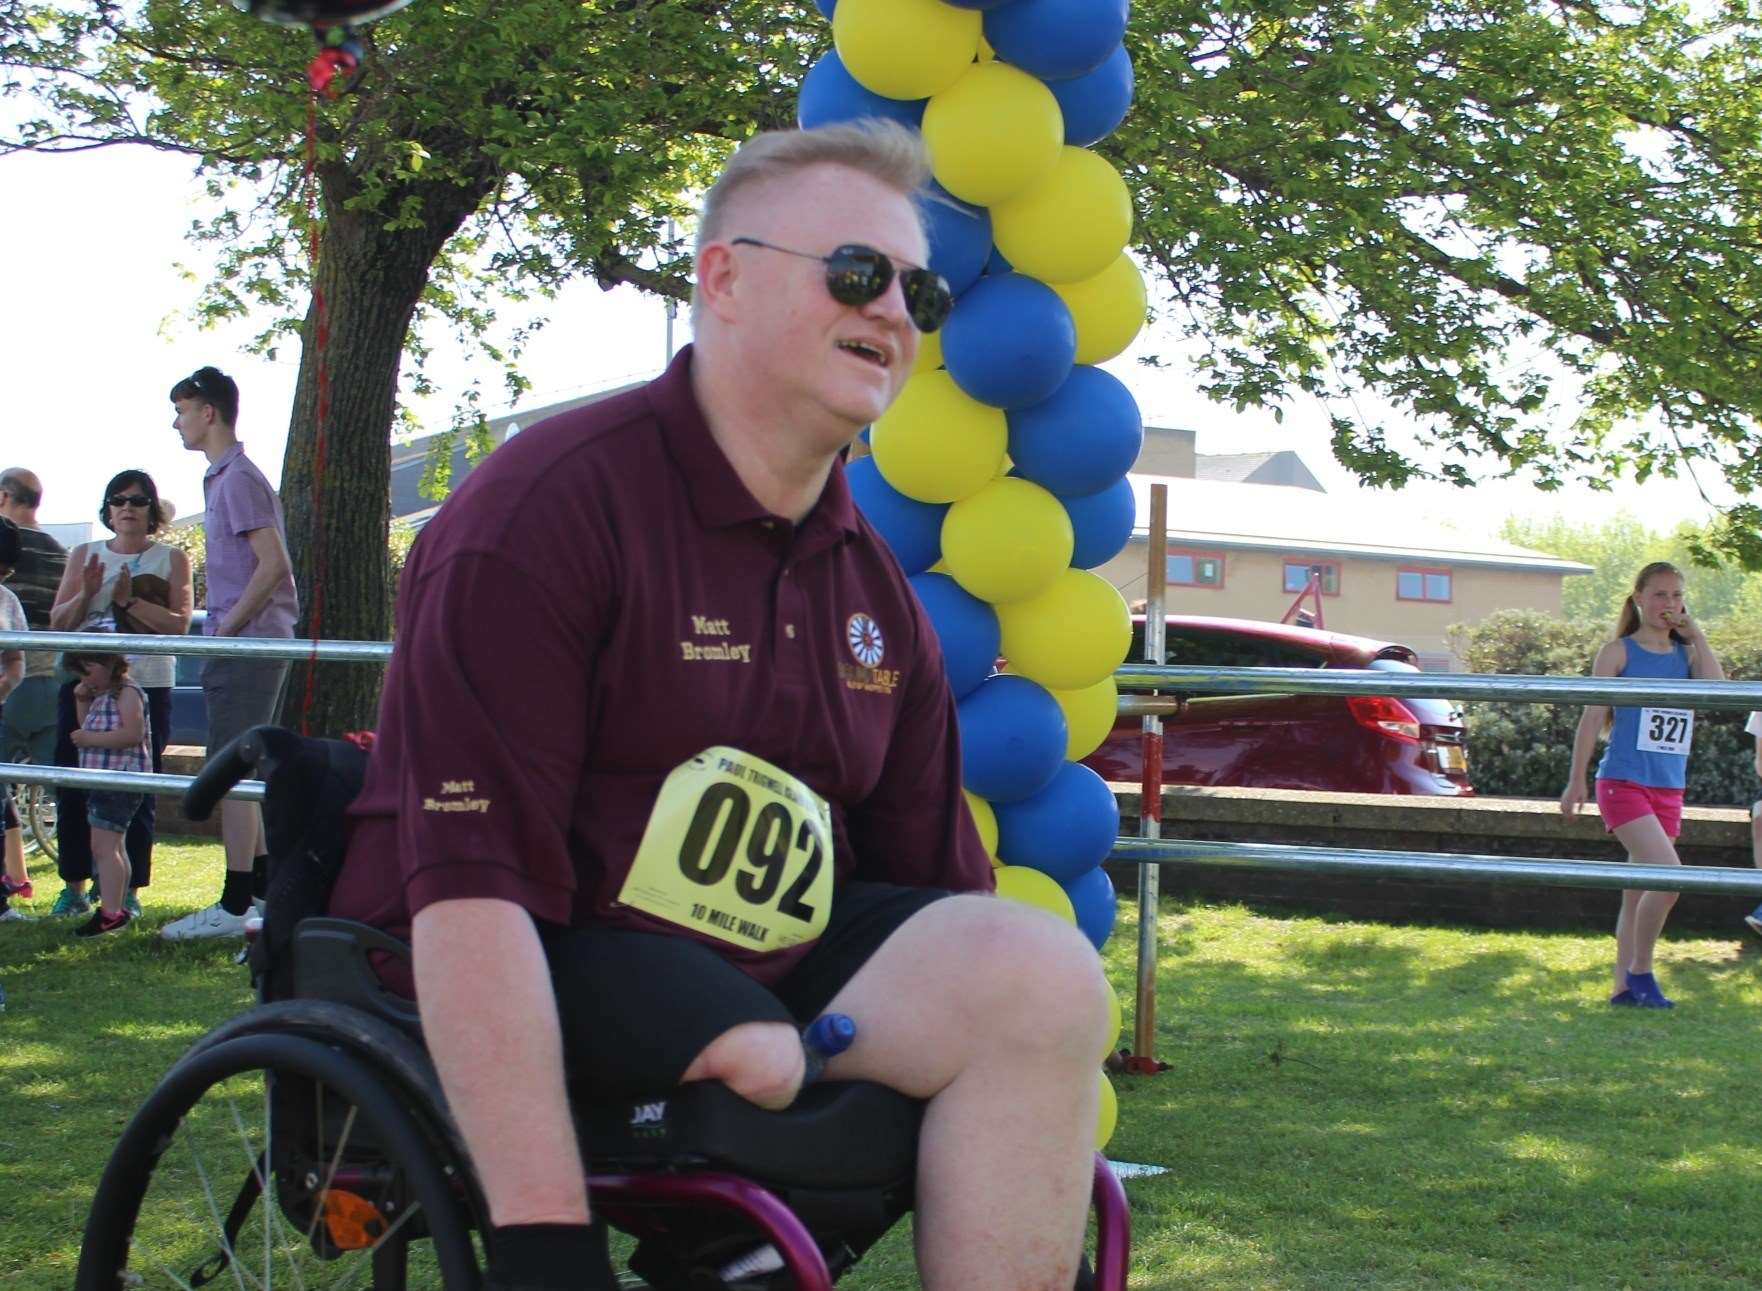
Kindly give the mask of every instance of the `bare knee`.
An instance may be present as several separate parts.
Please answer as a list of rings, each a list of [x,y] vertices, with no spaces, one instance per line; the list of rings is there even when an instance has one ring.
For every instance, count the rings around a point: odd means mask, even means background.
[[[1108,986],[1097,953],[1085,937],[1072,926],[1036,910],[1000,901],[980,936],[976,973],[982,979],[976,996],[986,1001],[988,1016],[980,1020],[988,1042],[1047,1051],[1068,1049],[1091,1060],[1107,1044]]]
[[[799,1091],[805,1067],[799,1034],[790,1025],[776,1022],[750,1022],[734,1026],[711,1042],[694,1060],[683,1077],[683,1081],[716,1080],[756,1105],[774,1110],[790,1106]]]

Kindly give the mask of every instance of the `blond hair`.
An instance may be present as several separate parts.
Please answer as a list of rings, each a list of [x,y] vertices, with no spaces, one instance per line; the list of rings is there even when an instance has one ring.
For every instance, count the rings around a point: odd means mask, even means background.
[[[868,118],[804,130],[771,131],[754,136],[738,148],[704,198],[696,242],[697,250],[723,237],[727,209],[733,195],[755,184],[794,174],[819,165],[840,165],[868,175],[910,199],[926,188],[930,178],[929,160],[920,135],[896,122],[881,118]]]

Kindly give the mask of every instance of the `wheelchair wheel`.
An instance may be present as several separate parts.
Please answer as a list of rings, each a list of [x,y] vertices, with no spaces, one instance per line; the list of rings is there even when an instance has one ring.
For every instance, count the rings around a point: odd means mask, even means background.
[[[51,786],[31,785],[21,787],[24,791],[22,807],[27,852],[36,851],[52,861],[59,859],[56,838],[57,807],[54,790]]]
[[[87,1223],[75,1284],[76,1291],[223,1287],[270,1291],[274,1288],[475,1291],[480,1282],[465,1204],[444,1156],[386,1083],[356,1057],[308,1036],[249,1033],[194,1049],[167,1074],[128,1125],[101,1177]]]

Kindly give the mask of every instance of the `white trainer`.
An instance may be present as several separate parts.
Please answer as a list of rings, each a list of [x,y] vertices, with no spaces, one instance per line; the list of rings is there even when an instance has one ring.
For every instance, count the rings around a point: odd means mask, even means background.
[[[161,936],[170,941],[179,941],[244,936],[247,915],[243,914],[235,915],[226,911],[218,901],[212,905],[165,924]]]

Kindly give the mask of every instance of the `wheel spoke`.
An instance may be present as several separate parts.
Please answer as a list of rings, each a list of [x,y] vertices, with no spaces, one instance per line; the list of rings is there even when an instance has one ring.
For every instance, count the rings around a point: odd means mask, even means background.
[[[206,1170],[192,1135],[187,1137],[191,1157],[202,1186],[209,1212],[213,1219],[222,1251],[227,1256],[228,1266],[232,1271],[240,1291],[244,1291],[246,1274],[233,1249]],[[266,1291],[265,1287],[252,1276],[252,1284],[260,1291]]]

